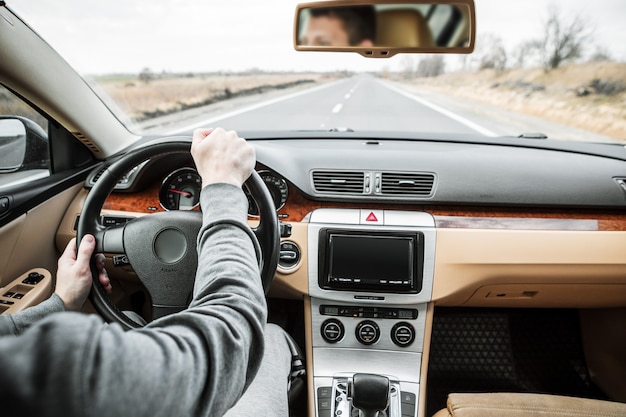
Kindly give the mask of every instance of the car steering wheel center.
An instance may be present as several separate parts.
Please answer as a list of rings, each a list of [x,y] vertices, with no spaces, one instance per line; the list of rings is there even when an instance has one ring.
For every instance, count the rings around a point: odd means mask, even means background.
[[[181,260],[187,252],[187,242],[183,232],[175,228],[166,228],[158,233],[154,240],[153,247],[154,253],[159,260],[167,264],[173,264]]]

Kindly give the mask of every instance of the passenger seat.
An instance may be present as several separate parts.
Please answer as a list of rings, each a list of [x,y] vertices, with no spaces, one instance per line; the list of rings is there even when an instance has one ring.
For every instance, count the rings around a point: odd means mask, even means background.
[[[435,47],[432,35],[426,19],[417,11],[401,9],[403,10],[381,10],[377,14],[376,46],[387,47]]]
[[[569,416],[584,417],[626,417],[626,404],[614,402],[562,396],[541,394],[504,393],[491,393],[467,394],[453,393],[448,396],[447,408],[437,412],[433,417],[565,417]]]

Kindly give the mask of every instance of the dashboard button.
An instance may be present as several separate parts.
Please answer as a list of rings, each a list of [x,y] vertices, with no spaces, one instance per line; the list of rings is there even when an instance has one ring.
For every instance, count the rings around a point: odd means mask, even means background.
[[[2,214],[8,211],[10,207],[10,204],[9,197],[1,197],[0,200],[0,214]]]
[[[380,336],[380,330],[378,325],[373,321],[369,320],[365,320],[358,324],[355,330],[355,335],[357,339],[361,344],[366,345],[371,345],[375,343],[379,340]]]
[[[35,285],[39,283],[40,281],[44,279],[44,275],[40,274],[36,272],[31,272],[22,282],[22,283],[30,285]]]
[[[410,392],[401,391],[401,403],[406,404],[410,404],[415,405],[416,403],[416,395]]]
[[[297,266],[300,261],[301,257],[301,252],[299,247],[295,243],[288,241],[283,241],[280,245],[279,262],[279,266],[286,270],[291,269]]]
[[[384,225],[384,215],[385,215],[383,210],[360,210],[360,224],[367,225]]]
[[[391,339],[397,346],[401,347],[405,347],[411,345],[415,339],[415,332],[414,328],[410,323],[404,322],[399,322],[392,327],[391,334]]]
[[[322,338],[329,343],[336,343],[340,341],[343,337],[345,333],[344,326],[339,320],[335,319],[328,319],[322,323],[321,330],[320,328]]]

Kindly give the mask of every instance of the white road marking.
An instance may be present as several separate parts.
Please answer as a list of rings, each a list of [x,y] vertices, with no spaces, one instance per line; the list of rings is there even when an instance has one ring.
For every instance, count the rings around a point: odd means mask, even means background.
[[[344,95],[344,99],[346,100],[350,99],[351,95],[358,89],[362,81],[361,78],[352,88],[349,92]],[[339,103],[332,108],[332,113],[335,114],[340,112],[343,106],[343,103]]]
[[[190,125],[167,132],[166,135],[172,135],[187,132],[194,129],[212,124],[218,121],[239,115],[251,111],[300,96],[321,90],[345,81],[344,79],[315,87],[276,98],[265,101],[246,107],[211,118]]]
[[[360,86],[363,81],[363,80],[361,77],[350,91],[350,94],[353,94]]]
[[[493,137],[499,136],[497,134],[486,128],[465,118],[426,100],[422,98],[407,92],[381,80],[378,80],[382,85],[398,93],[446,116],[470,128],[483,135]]]

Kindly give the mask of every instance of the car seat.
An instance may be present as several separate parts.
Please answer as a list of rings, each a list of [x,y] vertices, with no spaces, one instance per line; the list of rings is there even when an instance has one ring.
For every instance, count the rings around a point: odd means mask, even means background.
[[[425,47],[430,48],[435,46],[430,29],[426,20],[418,11],[403,9],[394,9],[390,10],[382,10],[377,12],[376,46],[386,47]]]

